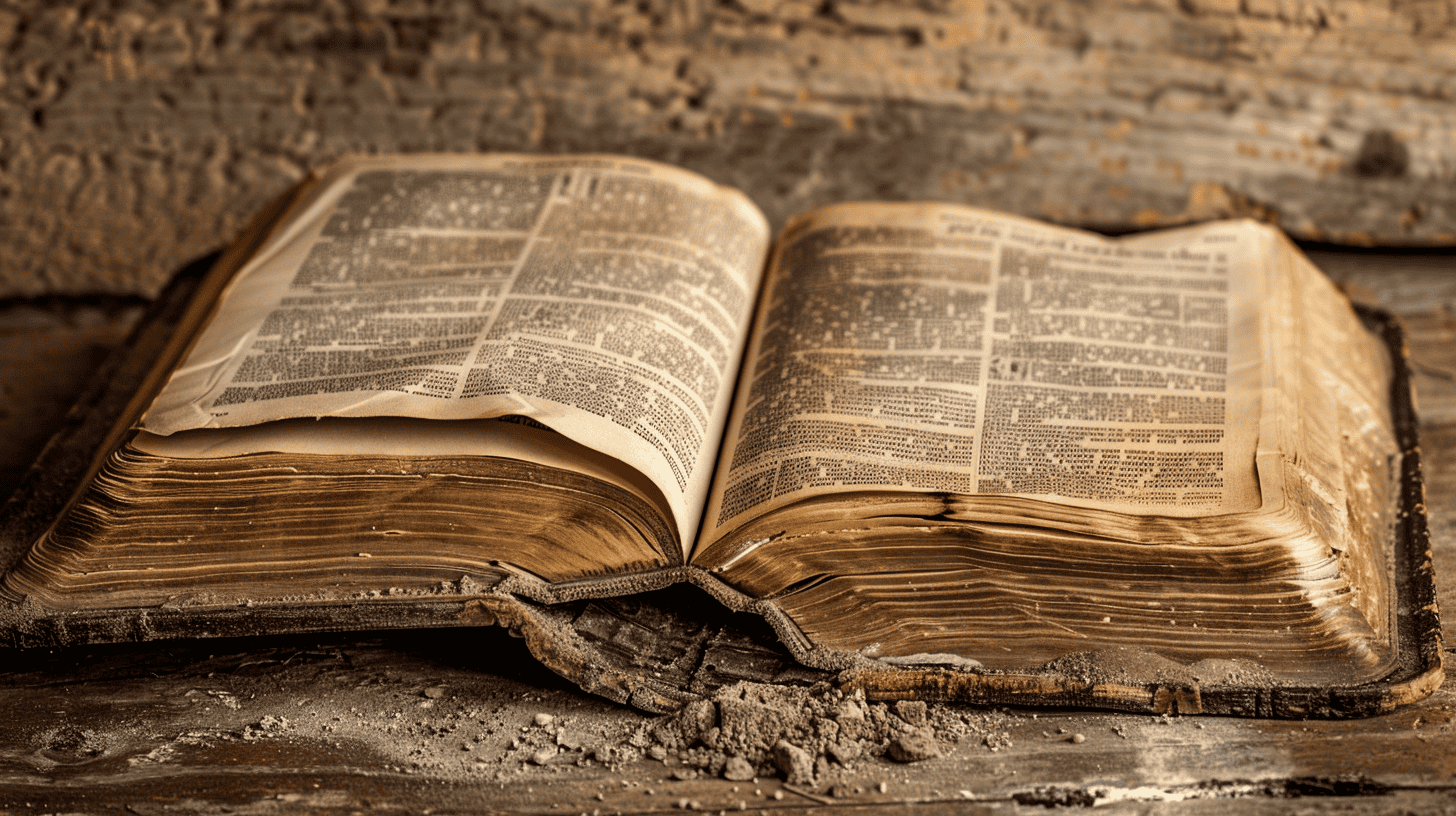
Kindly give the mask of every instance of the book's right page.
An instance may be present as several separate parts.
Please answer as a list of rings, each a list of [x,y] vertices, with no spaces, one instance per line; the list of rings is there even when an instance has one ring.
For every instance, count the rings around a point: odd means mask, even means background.
[[[1230,274],[1230,270],[1264,265],[1258,233],[1239,221],[1118,241],[999,214],[950,205],[854,203],[817,210],[796,221],[782,237],[749,355],[706,523],[709,540],[771,509],[813,496],[840,493],[847,487],[1052,497],[1060,503],[1127,513],[1190,517],[1258,510],[1264,501],[1254,466],[1264,383],[1265,328],[1260,322],[1263,276]]]
[[[812,212],[791,224],[776,246],[694,564],[782,612],[815,649],[913,661],[947,656],[999,670],[1031,668],[1070,654],[1132,648],[1143,662],[1228,660],[1277,682],[1360,683],[1387,675],[1392,665],[1390,551],[1396,522],[1399,458],[1388,407],[1389,369],[1380,340],[1361,328],[1344,299],[1273,230],[1251,222],[1222,222],[1116,240],[949,204],[845,204]]]

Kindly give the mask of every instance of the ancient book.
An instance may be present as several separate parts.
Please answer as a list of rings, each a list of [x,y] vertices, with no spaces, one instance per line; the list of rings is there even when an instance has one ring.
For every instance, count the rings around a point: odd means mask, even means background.
[[[773,239],[766,219],[742,194],[680,169],[625,157],[422,156],[348,159],[303,183],[267,211],[209,270],[166,300],[4,511],[0,627],[10,647],[307,630],[496,623],[517,629],[544,661],[593,690],[661,709],[677,698],[626,648],[613,657],[561,612],[571,604],[692,584],[730,609],[761,615],[798,662],[874,694],[1169,711],[1301,716],[1370,714],[1430,693],[1442,676],[1408,379],[1393,326],[1361,314],[1275,229],[1242,220],[1113,238],[947,203],[841,203],[798,215]]]

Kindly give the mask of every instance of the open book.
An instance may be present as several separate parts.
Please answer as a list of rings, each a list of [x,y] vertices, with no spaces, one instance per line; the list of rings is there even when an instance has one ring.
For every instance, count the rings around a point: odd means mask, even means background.
[[[345,160],[276,203],[203,279],[57,511],[38,523],[34,489],[12,516],[0,620],[13,646],[296,629],[500,622],[533,631],[531,607],[694,582],[731,607],[763,613],[800,661],[847,672],[886,694],[1290,715],[1370,713],[1430,692],[1442,676],[1403,361],[1283,236],[1254,222],[1226,222],[1115,239],[951,204],[846,202],[797,216],[774,241],[765,219],[744,196],[680,169],[623,157],[418,156]],[[1118,672],[1070,671],[1111,657]]]

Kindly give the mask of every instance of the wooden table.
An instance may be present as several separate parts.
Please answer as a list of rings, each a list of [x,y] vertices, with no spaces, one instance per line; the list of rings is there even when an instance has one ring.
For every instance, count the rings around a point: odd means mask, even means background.
[[[1043,812],[1044,807],[1106,806],[1111,812],[1370,813],[1456,810],[1456,684],[1389,716],[1353,721],[1270,721],[1197,717],[1149,717],[1077,711],[950,710],[974,727],[941,758],[901,765],[882,759],[862,760],[834,791],[788,786],[775,777],[743,782],[695,776],[650,757],[614,765],[610,751],[655,719],[582,693],[539,666],[518,641],[493,628],[144,644],[7,655],[0,679],[0,813],[634,813],[659,811],[870,812],[879,804],[912,807],[911,813]],[[1438,579],[1456,570],[1456,254],[1317,250],[1312,256],[1357,298],[1377,303],[1404,317],[1413,351]],[[11,436],[57,422],[55,410],[136,314],[127,304],[56,302],[0,309],[0,385],[8,399],[0,430]],[[22,440],[8,450],[7,478],[36,444]],[[539,765],[530,756],[549,743],[560,743],[557,753]],[[70,354],[36,354],[37,346],[74,349]],[[1456,610],[1445,581],[1441,605]],[[537,723],[539,714],[553,719],[549,732]]]

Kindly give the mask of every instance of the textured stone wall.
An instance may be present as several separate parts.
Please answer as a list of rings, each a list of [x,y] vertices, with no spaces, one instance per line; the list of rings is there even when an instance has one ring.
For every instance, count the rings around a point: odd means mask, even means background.
[[[1121,230],[1238,213],[1276,221],[1299,237],[1347,243],[1453,244],[1456,229],[1456,7],[1436,0],[1161,0],[852,2],[848,0],[336,0],[316,3],[285,0],[115,0],[109,3],[0,2],[0,296],[93,292],[152,294],[178,265],[227,241],[252,212],[314,167],[348,151],[622,151],[683,164],[748,191],[776,223],[795,210],[843,198],[959,200],[1072,224]]]

